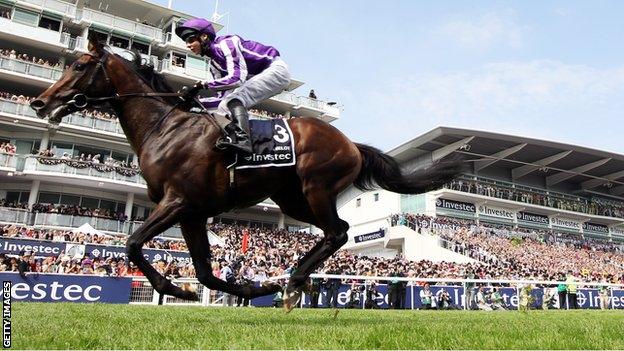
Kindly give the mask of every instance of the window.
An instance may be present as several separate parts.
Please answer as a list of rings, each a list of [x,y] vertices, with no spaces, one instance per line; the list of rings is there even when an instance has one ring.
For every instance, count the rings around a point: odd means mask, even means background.
[[[13,21],[23,24],[31,26],[37,26],[39,22],[39,14],[33,12],[18,8],[16,8],[14,12],[13,19]]]
[[[129,47],[129,40],[124,38],[113,36],[111,36],[110,43],[111,46],[120,47],[118,48],[128,49]]]
[[[185,67],[186,63],[186,55],[182,55],[177,53],[173,53],[172,56],[172,65],[178,67]]]
[[[4,5],[0,5],[0,17],[3,18],[10,19],[11,17],[12,8]]]
[[[145,44],[135,40],[133,40],[131,48],[134,49],[135,49],[142,54],[147,55],[148,55],[149,51],[149,45]]]
[[[60,204],[61,204],[73,206],[81,204],[80,203],[80,197],[78,196],[63,194],[61,195]]]
[[[50,18],[48,17],[43,17],[43,15],[39,21],[39,27],[59,32],[61,27],[61,23],[59,20]]]
[[[43,193],[43,192],[39,194],[39,198],[38,202],[44,204],[58,204],[60,199],[60,194],[56,193]]]
[[[99,207],[99,200],[95,198],[85,197],[84,196],[81,200],[81,207],[91,208],[94,209]]]
[[[357,198],[356,201],[356,207],[360,207],[361,205],[361,198]]]
[[[88,37],[95,36],[101,44],[102,43],[107,43],[108,38],[108,34],[103,33],[98,31],[92,30],[94,29],[90,29],[89,28]]]
[[[379,200],[379,193],[375,193],[373,194],[374,202],[378,202]]]

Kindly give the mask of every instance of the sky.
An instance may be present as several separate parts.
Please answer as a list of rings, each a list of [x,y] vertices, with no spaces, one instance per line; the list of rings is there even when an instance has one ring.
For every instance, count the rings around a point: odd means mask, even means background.
[[[305,82],[296,92],[305,97],[312,88],[320,100],[335,101],[344,106],[340,119],[333,124],[354,141],[366,143],[387,151],[438,126],[445,126],[490,131],[533,138],[542,138],[624,154],[624,22],[624,1],[508,1],[332,0],[299,1],[289,0],[264,0],[260,1],[220,0],[218,13],[229,13],[220,23],[228,26],[218,34],[233,34],[276,47],[289,66],[293,77]],[[172,0],[174,9],[210,19],[215,7],[215,0]],[[168,0],[151,0],[166,6]]]

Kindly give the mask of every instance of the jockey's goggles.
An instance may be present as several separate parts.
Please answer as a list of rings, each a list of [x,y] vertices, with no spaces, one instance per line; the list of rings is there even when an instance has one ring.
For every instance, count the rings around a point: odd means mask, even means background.
[[[192,35],[188,37],[187,37],[185,41],[186,44],[189,44],[196,41],[199,41],[199,35]]]

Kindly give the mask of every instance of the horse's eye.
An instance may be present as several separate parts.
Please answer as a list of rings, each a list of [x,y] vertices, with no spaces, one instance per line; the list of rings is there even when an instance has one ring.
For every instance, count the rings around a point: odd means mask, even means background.
[[[83,71],[85,69],[86,65],[82,63],[76,63],[74,67],[74,70],[77,71]]]

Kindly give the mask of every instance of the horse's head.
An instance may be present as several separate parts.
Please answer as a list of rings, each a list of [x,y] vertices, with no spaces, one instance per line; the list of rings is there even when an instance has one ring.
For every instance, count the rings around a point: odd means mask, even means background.
[[[40,118],[49,117],[49,121],[53,123],[60,123],[62,117],[85,108],[90,104],[90,99],[111,95],[112,89],[106,67],[108,59],[112,56],[94,37],[89,40],[89,52],[83,55],[67,68],[59,80],[37,97],[30,105],[37,113]]]

